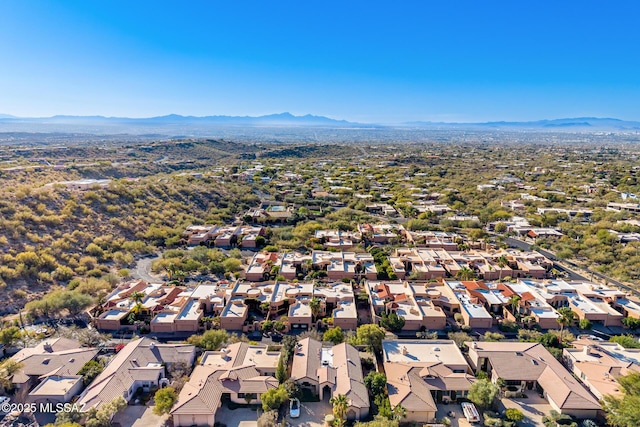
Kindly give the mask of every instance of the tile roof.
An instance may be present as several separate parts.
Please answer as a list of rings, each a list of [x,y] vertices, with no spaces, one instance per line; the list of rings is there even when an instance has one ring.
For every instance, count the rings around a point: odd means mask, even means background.
[[[491,342],[474,343],[468,343],[471,352],[477,353],[478,357],[485,357],[489,359],[492,367],[498,376],[506,380],[537,381],[551,399],[562,409],[600,409],[598,401],[581,383],[572,376],[570,372],[539,343]]]
[[[253,363],[242,364],[248,350],[251,346],[245,343],[237,343],[229,347],[225,357],[226,363],[216,364],[201,364],[196,366],[187,384],[183,387],[171,412],[172,415],[184,414],[189,415],[208,414],[215,414],[220,404],[220,400],[223,393],[251,393],[259,395],[270,389],[278,387],[278,381],[272,376],[265,376],[260,374]]]
[[[146,381],[158,379],[159,375],[164,372],[163,363],[191,362],[195,354],[195,346],[185,344],[159,344],[147,338],[142,338],[127,344],[119,353],[118,352],[103,371],[94,380],[81,395],[78,402],[86,405],[87,409],[107,403],[120,396],[133,385],[135,381]]]
[[[13,360],[19,362],[23,365],[22,369],[13,375],[12,380],[15,384],[19,384],[27,382],[31,376],[41,378],[54,375],[63,376],[69,376],[76,375],[84,365],[88,361],[93,359],[98,354],[98,350],[94,348],[82,348],[79,342],[75,340],[64,338],[60,338],[53,340],[45,341],[34,347],[30,348],[25,348],[12,357]]]

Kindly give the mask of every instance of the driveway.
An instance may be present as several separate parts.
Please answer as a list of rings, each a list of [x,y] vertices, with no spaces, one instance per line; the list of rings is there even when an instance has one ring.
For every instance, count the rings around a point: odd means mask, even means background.
[[[216,421],[224,424],[228,427],[256,427],[259,414],[258,412],[249,408],[243,407],[232,410],[225,405],[223,405],[216,413]]]
[[[137,427],[158,426],[158,427],[166,425],[168,419],[168,415],[159,416],[154,414],[153,411],[154,406],[132,405],[125,408],[114,416],[112,421],[112,425],[119,425],[123,427]]]
[[[293,426],[306,427],[323,427],[325,415],[332,414],[332,405],[326,401],[321,401],[319,402],[301,402],[301,414],[299,418],[290,418],[288,408],[286,419],[289,424]]]
[[[534,391],[529,391],[527,398],[510,399],[504,398],[501,399],[501,403],[504,409],[515,408],[521,410],[525,418],[518,426],[527,427],[535,427],[543,425],[542,418],[549,413],[552,409],[547,400],[541,397]]]
[[[437,405],[436,420],[441,420],[445,417],[449,418],[451,422],[450,427],[471,427],[471,425],[466,419],[462,411],[461,405],[457,403],[443,404],[442,403]],[[453,416],[450,415],[450,412],[453,412]]]

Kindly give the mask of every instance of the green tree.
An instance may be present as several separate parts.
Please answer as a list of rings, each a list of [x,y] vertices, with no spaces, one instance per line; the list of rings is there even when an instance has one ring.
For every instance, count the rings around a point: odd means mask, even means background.
[[[640,348],[640,342],[639,342],[631,335],[618,335],[616,336],[612,336],[609,340],[610,342],[614,342],[619,344],[626,348]]]
[[[398,315],[394,312],[388,314],[386,313],[383,314],[380,321],[380,325],[388,331],[397,332],[401,331],[405,324],[405,320],[404,317]]]
[[[510,297],[508,303],[511,308],[511,313],[515,316],[518,320],[520,316],[519,309],[519,304],[521,299],[520,295],[515,294]]]
[[[370,392],[374,399],[378,396],[386,394],[386,390],[387,380],[386,375],[383,373],[372,371],[364,377],[364,383],[367,388]]]
[[[225,272],[236,272],[242,270],[242,264],[240,260],[235,258],[228,258],[222,262]]]
[[[392,416],[394,420],[399,421],[407,417],[407,409],[401,405],[399,404],[393,408],[392,412]]]
[[[505,415],[508,420],[516,422],[519,422],[524,420],[524,415],[519,409],[515,408],[510,408],[506,410]]]
[[[603,408],[606,414],[607,420],[611,426],[618,427],[634,427],[640,425],[640,373],[636,372],[632,372],[628,375],[620,377],[617,380],[623,392],[622,396],[606,395],[603,398]]]
[[[85,427],[110,427],[113,416],[128,405],[126,401],[121,395],[110,402],[103,404],[99,409],[91,408],[86,412],[86,416]]]
[[[621,320],[623,325],[629,329],[634,330],[640,328],[640,319],[630,317],[626,317]]]
[[[336,422],[338,426],[344,425],[349,404],[349,398],[345,395],[339,394],[334,396],[329,400],[332,405],[333,409],[333,413],[336,418]]]
[[[14,374],[20,371],[24,367],[23,363],[18,362],[12,359],[6,359],[0,363],[0,387],[5,390],[9,390],[13,389],[13,385],[12,380]]]
[[[546,427],[556,427],[560,425],[571,427],[577,427],[577,423],[573,422],[571,416],[565,414],[561,414],[554,410],[551,410],[548,416],[544,416],[542,419],[543,425]],[[625,425],[625,427],[631,427],[629,424],[629,426]],[[621,425],[617,427],[622,427]]]
[[[335,327],[331,328],[324,332],[323,337],[323,341],[331,342],[335,345],[342,343],[345,339],[345,335],[340,326]]]
[[[283,403],[289,399],[287,392],[283,385],[280,385],[279,387],[269,390],[261,395],[262,407],[265,412],[271,410],[277,410]]]
[[[476,273],[473,270],[466,266],[463,266],[456,274],[456,278],[463,281],[468,281],[476,279],[477,277]]]
[[[490,408],[494,401],[498,395],[500,390],[498,386],[490,381],[485,379],[481,379],[472,384],[469,390],[468,395],[469,400],[484,409]]]
[[[311,311],[313,317],[313,321],[315,322],[319,313],[320,313],[321,309],[321,301],[318,297],[313,297],[309,302],[309,307]]]
[[[281,385],[282,384],[286,381],[287,377],[287,368],[285,358],[286,356],[282,353],[279,358],[278,364],[276,370],[275,376]]]
[[[17,326],[11,326],[6,328],[0,329],[0,343],[8,346],[12,346],[17,339],[18,339],[21,332]]]
[[[454,341],[459,348],[464,348],[465,344],[464,343],[466,342],[473,341],[473,337],[467,333],[465,332],[451,332],[447,334],[449,339]]]
[[[585,330],[589,330],[592,328],[592,324],[590,320],[589,322],[589,319],[583,318],[584,319],[580,319],[579,324],[580,329]]]
[[[176,401],[178,397],[176,391],[173,387],[166,387],[158,390],[155,394],[154,398],[155,402],[155,406],[153,410],[154,414],[159,415],[165,414],[169,413]]]
[[[563,334],[565,326],[569,326],[574,323],[575,317],[575,313],[568,307],[562,307],[557,310],[557,312],[560,316],[556,319],[559,324],[561,328],[560,339],[561,344],[563,340]]]
[[[373,324],[365,324],[358,327],[356,331],[356,334],[353,340],[355,344],[368,346],[371,350],[377,353],[380,353],[382,349],[382,341],[387,333],[380,326]]]
[[[85,386],[89,385],[104,369],[103,365],[98,362],[94,360],[87,361],[77,374],[83,376],[83,382]]]
[[[193,335],[188,338],[187,342],[200,348],[211,351],[214,350],[218,350],[224,346],[229,340],[229,334],[224,330],[209,330],[200,335]]]
[[[488,331],[484,333],[484,341],[493,342],[500,341],[506,337],[502,334],[499,333]]]

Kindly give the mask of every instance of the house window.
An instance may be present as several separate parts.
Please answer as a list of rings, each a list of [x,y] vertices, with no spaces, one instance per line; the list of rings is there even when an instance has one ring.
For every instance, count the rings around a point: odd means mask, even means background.
[[[243,393],[238,393],[238,398],[244,398],[245,396],[245,394]]]

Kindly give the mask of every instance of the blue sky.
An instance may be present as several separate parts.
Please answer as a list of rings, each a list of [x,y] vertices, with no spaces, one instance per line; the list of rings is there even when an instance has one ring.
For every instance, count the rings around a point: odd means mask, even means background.
[[[146,117],[174,113],[186,115],[258,115],[288,111],[294,114],[314,114],[362,122],[528,120],[547,118],[591,116],[640,120],[640,1],[453,1],[201,1],[69,1],[1,0],[0,5],[0,113],[22,116],[48,116],[58,114]]]

